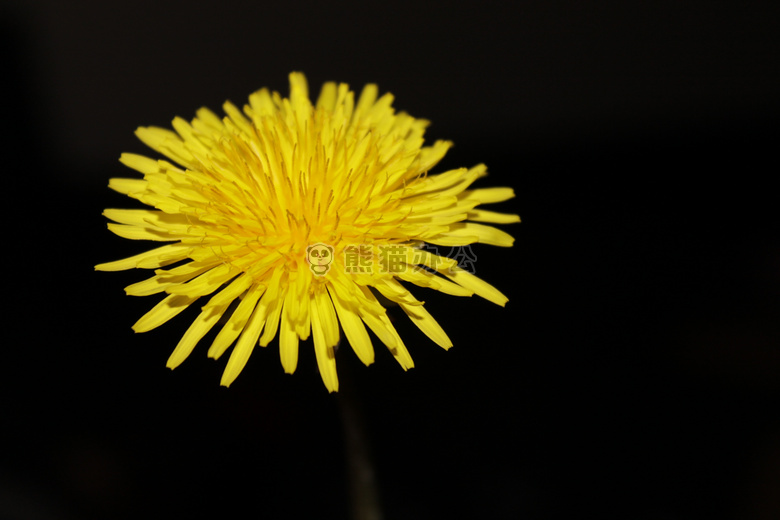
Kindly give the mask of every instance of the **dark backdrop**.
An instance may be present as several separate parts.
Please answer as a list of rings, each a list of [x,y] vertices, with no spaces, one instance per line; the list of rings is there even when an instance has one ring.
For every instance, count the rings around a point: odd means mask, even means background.
[[[122,289],[144,273],[95,273],[92,265],[145,249],[108,233],[101,212],[104,207],[131,207],[133,202],[106,189],[108,178],[131,173],[116,160],[121,152],[148,153],[132,134],[137,125],[168,125],[175,115],[189,118],[202,105],[218,110],[225,98],[241,105],[252,91],[265,85],[286,95],[289,71],[304,70],[315,94],[322,81],[375,82],[396,96],[396,107],[434,122],[427,136],[456,141],[442,168],[486,162],[492,175],[480,185],[511,185],[518,197],[500,208],[522,215],[512,250],[476,246],[478,274],[503,289],[511,300],[503,310],[479,299],[457,299],[416,291],[455,341],[449,353],[439,349],[400,316],[397,324],[418,366],[405,374],[376,340],[377,363],[365,369],[346,348],[337,353],[342,383],[360,398],[387,519],[471,518],[768,519],[780,517],[780,333],[780,244],[777,199],[778,52],[776,3],[767,2],[524,2],[455,4],[441,2],[58,2],[5,2],[0,10],[4,95],[2,124],[4,332],[0,386],[0,518],[123,518],[249,515],[262,518],[345,518],[349,510],[338,399],[325,393],[308,343],[294,376],[283,375],[275,344],[257,351],[230,390],[217,385],[225,362],[206,359],[206,342],[175,372],[164,363],[193,315],[187,314],[153,332],[135,336],[129,328],[156,300],[126,297]]]

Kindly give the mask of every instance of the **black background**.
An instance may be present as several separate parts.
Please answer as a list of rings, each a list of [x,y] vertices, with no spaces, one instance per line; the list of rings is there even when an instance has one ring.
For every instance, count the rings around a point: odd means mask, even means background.
[[[780,519],[780,239],[777,212],[778,50],[776,4],[768,2],[481,2],[459,7],[445,2],[54,2],[6,2],[0,10],[4,77],[2,140],[4,333],[0,395],[0,517],[24,519],[177,517],[346,518],[349,512],[338,398],[324,391],[309,344],[304,344],[295,376],[282,374],[276,344],[257,350],[230,390],[217,385],[225,362],[206,359],[207,341],[172,373],[164,363],[193,315],[187,313],[155,331],[136,336],[129,327],[157,300],[124,296],[123,287],[144,277],[142,272],[95,273],[93,265],[139,252],[148,246],[123,240],[106,231],[102,208],[136,206],[105,187],[110,177],[133,175],[116,160],[121,152],[149,153],[132,133],[140,125],[167,126],[176,114],[190,119],[201,105],[218,111],[225,98],[242,105],[249,93],[263,85],[287,94],[287,73],[304,70],[314,96],[324,80],[346,81],[356,90],[369,81],[396,95],[396,108],[433,121],[427,138],[456,141],[440,169],[486,162],[492,174],[479,185],[512,185],[518,197],[496,209],[520,213],[524,222],[507,228],[517,238],[513,249],[476,246],[477,274],[501,288],[511,300],[504,310],[478,298],[458,299],[416,290],[456,344],[449,352],[441,351],[401,316],[395,321],[417,364],[405,374],[376,339],[377,363],[365,369],[348,349],[338,351],[341,382],[361,399],[387,519],[470,518]]]

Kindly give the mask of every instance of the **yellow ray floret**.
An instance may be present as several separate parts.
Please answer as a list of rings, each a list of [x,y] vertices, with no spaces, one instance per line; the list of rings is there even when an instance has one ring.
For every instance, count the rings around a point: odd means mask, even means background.
[[[437,246],[456,249],[479,243],[510,248],[515,239],[491,225],[519,222],[519,216],[482,209],[481,205],[506,201],[515,195],[510,187],[471,189],[473,183],[488,173],[484,164],[430,175],[430,171],[445,155],[452,143],[442,140],[425,147],[423,136],[428,123],[392,109],[393,95],[380,95],[376,85],[367,85],[357,99],[346,84],[325,83],[315,104],[310,101],[307,82],[301,73],[291,73],[289,99],[263,89],[251,95],[243,110],[228,102],[223,106],[226,118],[202,107],[191,122],[175,117],[172,130],[145,126],[135,132],[141,141],[168,160],[123,153],[119,160],[144,178],[111,178],[109,187],[146,205],[150,209],[106,209],[109,230],[124,238],[168,243],[132,257],[96,265],[97,270],[153,269],[155,275],[126,287],[127,294],[137,296],[163,294],[162,299],[132,327],[139,333],[158,327],[205,297],[209,297],[167,361],[171,369],[182,363],[208,333],[217,328],[207,355],[217,359],[232,347],[221,382],[226,387],[237,378],[257,345],[265,347],[278,336],[280,361],[285,372],[292,373],[297,368],[299,345],[311,336],[319,372],[328,391],[337,391],[336,350],[343,334],[362,363],[371,364],[376,359],[369,330],[388,348],[404,370],[413,367],[413,360],[376,294],[395,303],[426,336],[446,350],[453,343],[425,306],[408,290],[411,284],[455,296],[477,295],[503,307],[507,297],[452,258],[437,253]]]

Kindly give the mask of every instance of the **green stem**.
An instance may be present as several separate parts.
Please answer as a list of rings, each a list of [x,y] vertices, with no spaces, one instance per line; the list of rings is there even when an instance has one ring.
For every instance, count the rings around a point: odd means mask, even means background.
[[[379,504],[379,495],[374,466],[371,459],[368,439],[364,422],[357,402],[357,398],[351,386],[351,379],[344,384],[344,377],[338,395],[338,400],[340,405],[344,436],[347,471],[349,488],[351,515],[353,520],[382,520],[383,516]]]

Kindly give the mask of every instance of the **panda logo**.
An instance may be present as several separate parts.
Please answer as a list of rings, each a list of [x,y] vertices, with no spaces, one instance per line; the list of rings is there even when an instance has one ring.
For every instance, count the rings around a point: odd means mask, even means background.
[[[333,260],[333,247],[322,243],[317,243],[307,247],[306,253],[306,258],[313,273],[318,276],[324,276],[330,269],[330,265]]]

